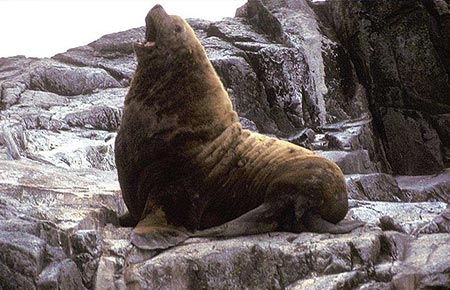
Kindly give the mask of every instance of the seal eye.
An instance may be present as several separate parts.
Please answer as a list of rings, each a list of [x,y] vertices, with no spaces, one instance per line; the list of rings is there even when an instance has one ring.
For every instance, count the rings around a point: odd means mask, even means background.
[[[179,25],[175,25],[175,32],[180,33],[182,31],[182,27]]]

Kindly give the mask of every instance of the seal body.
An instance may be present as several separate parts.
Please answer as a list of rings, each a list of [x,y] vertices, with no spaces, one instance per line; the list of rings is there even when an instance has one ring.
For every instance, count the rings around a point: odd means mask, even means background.
[[[116,161],[122,193],[129,212],[126,224],[136,225],[132,235],[132,242],[139,247],[149,249],[165,248],[178,244],[190,236],[227,236],[265,232],[273,230],[347,232],[357,226],[334,225],[346,216],[348,205],[344,176],[336,164],[302,147],[242,129],[227,93],[191,27],[181,17],[168,15],[161,6],[157,5],[148,14],[146,20],[146,41],[134,46],[138,64],[125,103],[123,115],[115,146]]]

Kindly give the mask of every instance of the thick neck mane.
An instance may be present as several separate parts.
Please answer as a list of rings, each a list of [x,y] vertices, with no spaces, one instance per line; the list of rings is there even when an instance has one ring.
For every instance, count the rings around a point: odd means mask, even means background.
[[[195,50],[186,50],[178,55],[167,49],[164,56],[149,58],[139,63],[125,102],[126,106],[136,102],[144,105],[150,113],[156,116],[157,122],[162,122],[156,128],[164,128],[164,135],[163,139],[171,140],[182,146],[186,143],[199,141],[204,143],[214,139],[230,126],[238,122],[238,118],[233,108],[228,95],[213,67],[207,57],[203,47],[199,44]],[[171,120],[173,127],[168,125],[166,120]]]

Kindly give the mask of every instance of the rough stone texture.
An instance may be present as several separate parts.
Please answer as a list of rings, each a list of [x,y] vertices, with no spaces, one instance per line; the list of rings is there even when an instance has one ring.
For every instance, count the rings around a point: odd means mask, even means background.
[[[218,72],[228,89],[240,115],[254,121],[260,131],[264,133],[276,134],[286,138],[306,127],[316,128],[326,124],[359,117],[368,112],[364,88],[357,82],[355,71],[345,50],[340,44],[322,33],[314,12],[305,1],[288,1],[281,4],[276,1],[249,1],[245,6],[240,8],[237,18],[212,23],[207,31],[207,38],[202,40]],[[347,69],[336,69],[342,65]]]
[[[395,178],[401,190],[404,197],[403,201],[411,201],[415,202],[426,201],[444,201],[450,204],[450,170],[447,169],[438,175],[414,176],[399,176]]]
[[[347,187],[349,198],[361,200],[384,201],[391,201],[395,202],[402,201],[412,201],[410,200],[404,200],[402,192],[396,180],[393,176],[381,173],[363,174],[346,175]]]
[[[227,239],[191,239],[181,246],[163,252],[141,251],[132,246],[129,240],[130,228],[117,227],[118,216],[125,212],[117,180],[113,155],[115,131],[120,125],[123,101],[136,64],[131,44],[144,36],[143,27],[107,35],[85,46],[77,47],[46,60],[19,56],[0,59],[0,289],[384,289],[449,289],[450,249],[450,171],[441,169],[450,165],[450,102],[449,91],[450,55],[450,2],[442,0],[375,1],[349,0],[309,3],[305,0],[251,0],[238,10],[236,17],[214,22],[196,19],[189,19],[230,95],[244,127],[310,148],[336,161],[346,174],[351,209],[346,218],[365,221],[367,225],[346,235],[277,233]],[[423,176],[392,176],[391,173],[408,175],[427,174]]]
[[[64,96],[72,96],[82,94],[92,93],[95,90],[122,86],[104,70],[95,68],[73,67],[60,64],[56,64],[49,61],[41,61],[30,74],[30,89],[51,92]]]
[[[121,198],[116,175],[112,172],[88,170],[68,170],[28,160],[13,161],[0,160],[0,243],[2,250],[0,254],[0,286],[4,289],[80,289],[91,288],[93,284],[93,277],[96,273],[100,254],[101,230],[107,223],[117,224],[117,215],[124,212],[124,205]]]
[[[424,119],[422,114],[417,111],[393,109],[389,107],[383,114],[383,124],[385,125],[386,145],[387,156],[394,172],[405,175],[424,174],[430,173],[430,168],[434,168],[434,170],[440,170],[444,168],[443,159],[441,149],[442,145],[439,136],[434,128]]]
[[[357,151],[348,152],[344,151],[315,151],[319,154],[335,162],[342,170],[344,174],[367,173],[372,173],[377,171],[370,160],[367,150],[359,150]]]
[[[397,1],[381,0],[383,1],[344,0],[342,1],[329,1],[319,9],[323,18],[333,27],[351,56],[359,79],[367,90],[372,113],[374,117],[377,131],[382,138],[388,159],[395,173],[412,175],[436,172],[449,165],[447,157],[443,158],[442,153],[448,154],[448,139],[442,121],[433,121],[450,112],[449,44],[448,40],[450,36],[448,25],[450,17],[450,2],[442,0],[423,1],[419,0]]]
[[[56,55],[52,58],[58,61],[76,66],[92,67],[102,69],[106,71],[122,85],[125,86],[129,84],[135,68],[136,62],[134,57],[132,44],[137,41],[143,39],[145,32],[142,27],[128,30],[123,32],[106,35],[88,45],[71,49],[64,53]]]
[[[448,273],[442,273],[447,271],[449,265],[445,258],[448,254],[450,243],[448,235],[438,234],[421,236],[413,243],[411,244],[405,257],[404,262],[393,269],[395,274],[393,278],[393,284],[396,289],[445,289],[449,287],[449,281]],[[433,254],[429,255],[425,254],[423,250],[425,248],[430,248],[430,247],[434,249]]]
[[[385,230],[394,230],[410,234],[418,232],[425,226],[433,222],[435,218],[441,214],[447,208],[447,204],[443,202],[406,203],[401,206],[397,203],[393,202],[379,202],[354,200],[352,206],[354,207],[349,211],[348,215],[354,219],[362,220],[368,223],[375,224]]]

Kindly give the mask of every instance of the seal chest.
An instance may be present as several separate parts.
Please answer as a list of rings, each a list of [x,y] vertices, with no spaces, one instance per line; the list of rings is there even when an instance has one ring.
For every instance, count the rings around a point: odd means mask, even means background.
[[[348,207],[344,177],[339,168],[332,162],[302,147],[242,129],[227,93],[191,27],[181,17],[168,15],[161,6],[157,5],[146,16],[146,40],[134,45],[138,63],[125,103],[121,125],[116,140],[116,161],[121,189],[129,214],[121,219],[122,224],[135,227],[131,236],[132,244],[145,249],[164,249],[178,244],[192,236],[230,236],[260,233],[277,230],[329,232],[334,233],[347,232],[362,224],[358,223],[335,224],[344,218]]]

